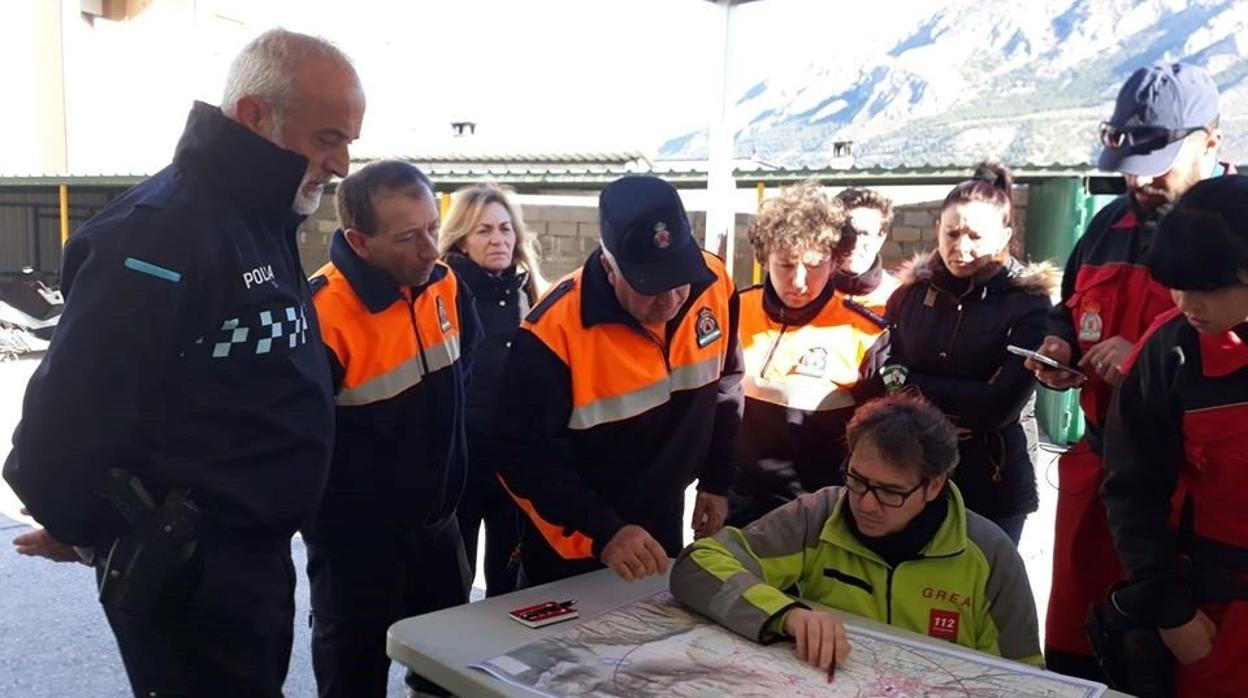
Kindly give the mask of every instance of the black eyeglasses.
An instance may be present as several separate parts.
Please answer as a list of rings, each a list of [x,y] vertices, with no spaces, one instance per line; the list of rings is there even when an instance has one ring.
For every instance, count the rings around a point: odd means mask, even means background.
[[[849,470],[847,466],[843,466],[842,470],[847,488],[855,495],[864,496],[868,493],[873,493],[876,499],[881,505],[893,508],[900,508],[911,495],[928,484],[928,480],[924,479],[912,489],[904,492],[871,484],[864,479]]]
[[[1150,151],[1180,140],[1194,133],[1201,131],[1208,132],[1207,128],[1203,126],[1178,129],[1168,129],[1160,127],[1132,127],[1122,128],[1114,126],[1106,121],[1101,123],[1101,140],[1104,146],[1110,149],[1131,148],[1146,151]]]

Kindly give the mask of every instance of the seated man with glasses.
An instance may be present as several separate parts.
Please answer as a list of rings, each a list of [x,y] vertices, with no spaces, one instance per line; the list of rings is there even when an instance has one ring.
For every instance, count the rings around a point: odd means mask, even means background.
[[[850,651],[843,626],[836,615],[808,607],[811,602],[1033,665],[1042,664],[1036,608],[1023,563],[1009,538],[996,525],[967,509],[949,477],[959,458],[954,425],[934,406],[920,398],[900,392],[862,405],[847,427],[848,456],[843,487],[830,487],[802,496],[741,529],[729,527],[684,549],[671,573],[671,591],[679,601],[741,635],[761,643],[793,638],[798,657],[825,672]]]

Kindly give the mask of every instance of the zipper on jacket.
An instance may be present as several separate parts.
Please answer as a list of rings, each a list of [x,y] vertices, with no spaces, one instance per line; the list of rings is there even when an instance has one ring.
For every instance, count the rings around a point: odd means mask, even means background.
[[[426,376],[429,372],[429,369],[425,352],[423,341],[420,334],[414,308],[414,299],[405,296],[409,311],[409,316],[412,326],[413,332],[417,342],[419,355],[423,372]]]
[[[960,295],[954,297],[957,302],[956,310],[957,314],[952,332],[945,350],[940,352],[939,358],[946,359],[950,356],[964,317],[964,299],[977,289],[973,285]],[[932,288],[948,295],[953,296],[953,294],[933,284]],[[986,296],[987,287],[982,287],[982,292]]]
[[[886,580],[886,624],[892,625],[892,598],[893,580],[896,568],[889,565]]]
[[[889,565],[886,580],[886,621],[890,626],[892,623],[892,599],[893,581],[896,570],[902,565],[908,562],[914,561],[944,559],[955,557],[962,554],[963,550],[959,550],[952,553],[941,555],[922,555],[901,561],[894,567]]]
[[[773,341],[759,372],[759,378],[765,378],[766,372],[772,360],[780,342],[788,327],[787,322],[782,322],[778,333]]]
[[[658,348],[663,359],[666,371],[669,376],[672,372],[669,355],[668,356],[669,347],[662,342],[653,334],[638,323],[630,323],[629,325],[632,329]]]
[[[409,317],[417,344],[423,374],[428,377],[429,369],[425,349],[418,325],[414,307],[415,298],[410,297],[410,289],[404,296],[409,312]],[[438,490],[438,501],[431,514],[427,514],[424,521],[427,525],[431,520],[441,520],[446,514],[447,487],[449,478],[449,474],[446,468],[440,468],[441,476]],[[453,507],[449,515],[453,515]],[[430,519],[433,514],[436,518]]]

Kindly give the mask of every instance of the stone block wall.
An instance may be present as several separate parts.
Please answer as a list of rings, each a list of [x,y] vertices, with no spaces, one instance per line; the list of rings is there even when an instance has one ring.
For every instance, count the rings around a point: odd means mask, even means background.
[[[598,244],[599,233],[597,207],[592,205],[526,205],[522,208],[526,224],[537,238],[542,258],[543,273],[549,279],[556,279],[581,266],[588,255]],[[887,266],[893,267],[921,252],[935,248],[941,201],[927,201],[898,206],[895,211],[892,235],[882,251]],[[327,190],[318,211],[301,226],[298,236],[299,249],[305,270],[310,274],[327,262],[329,237],[337,227],[332,191]],[[746,232],[754,217],[750,214],[737,214],[735,224],[734,278],[740,286],[748,285],[752,280],[753,255]],[[1015,244],[1021,255],[1026,221],[1027,188],[1021,185],[1015,192]],[[705,211],[691,211],[690,216],[695,236],[700,240],[705,236]]]

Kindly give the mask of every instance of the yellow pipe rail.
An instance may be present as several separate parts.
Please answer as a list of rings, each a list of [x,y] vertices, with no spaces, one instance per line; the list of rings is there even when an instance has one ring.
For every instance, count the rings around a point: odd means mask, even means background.
[[[756,285],[762,282],[762,269],[755,256],[752,269],[752,283]],[[756,186],[756,195],[757,205],[760,213],[762,204],[765,198],[766,187],[765,183],[760,181]]]
[[[59,184],[59,191],[60,221],[61,242],[63,248],[67,242],[70,233],[69,228],[68,189],[67,184]]]

